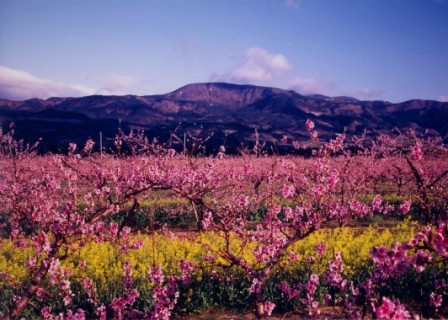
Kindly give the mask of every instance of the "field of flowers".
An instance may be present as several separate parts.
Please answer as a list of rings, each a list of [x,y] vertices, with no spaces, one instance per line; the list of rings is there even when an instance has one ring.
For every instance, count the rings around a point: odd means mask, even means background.
[[[12,131],[0,133],[0,307],[0,317],[7,319],[167,319],[216,311],[253,314],[261,320],[272,315],[285,316],[305,313],[311,318],[319,318],[322,308],[332,308],[339,317],[398,319],[417,317],[447,318],[448,307],[448,152],[439,140],[423,139],[411,133],[400,137],[380,137],[374,142],[359,138],[346,145],[343,134],[327,144],[318,144],[312,123],[306,123],[315,147],[312,156],[307,158],[296,155],[267,155],[257,146],[252,150],[243,150],[239,156],[226,156],[224,148],[215,156],[182,154],[146,141],[143,135],[117,135],[115,153],[95,153],[93,141],[88,141],[82,149],[71,143],[66,154],[38,155],[32,147],[13,139]]]

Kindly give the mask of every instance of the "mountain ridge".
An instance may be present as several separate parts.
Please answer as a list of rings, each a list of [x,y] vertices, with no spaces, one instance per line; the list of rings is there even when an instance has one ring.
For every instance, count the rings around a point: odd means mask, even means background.
[[[429,135],[438,136],[448,142],[448,103],[429,100],[414,99],[398,103],[376,100],[361,100],[351,97],[331,97],[323,95],[302,95],[294,91],[277,88],[216,82],[189,84],[166,94],[138,96],[134,95],[114,96],[95,95],[77,98],[63,98],[57,97],[19,101],[0,99],[0,123],[15,122],[18,136],[28,141],[42,136],[46,150],[59,151],[64,150],[66,144],[69,140],[80,142],[90,137],[97,137],[100,130],[108,137],[112,137],[116,134],[119,124],[124,129],[143,129],[151,137],[156,137],[162,140],[167,139],[174,130],[180,133],[200,129],[214,134],[210,142],[210,148],[215,150],[219,144],[226,143],[235,148],[242,143],[248,145],[253,144],[255,128],[259,132],[261,139],[280,146],[282,136],[287,135],[291,140],[306,141],[308,137],[304,124],[307,119],[313,120],[322,140],[333,138],[336,133],[345,132],[349,135],[359,134],[365,130],[371,135],[382,133],[391,133],[396,128],[410,128],[422,132],[429,130]]]

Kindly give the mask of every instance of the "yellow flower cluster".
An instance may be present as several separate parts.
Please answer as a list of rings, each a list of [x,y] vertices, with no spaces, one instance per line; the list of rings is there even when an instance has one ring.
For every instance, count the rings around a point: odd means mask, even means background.
[[[22,248],[18,248],[12,241],[8,240],[4,240],[0,239],[0,288],[6,285],[19,284],[23,282],[28,276],[28,271],[25,267],[29,256],[35,255],[35,251],[32,247]],[[2,272],[4,276],[1,276]]]
[[[404,222],[390,229],[383,228],[371,227],[360,229],[346,227],[342,228],[328,229],[316,232],[295,244],[292,249],[299,257],[298,262],[290,265],[289,268],[299,268],[299,265],[303,265],[305,260],[312,255],[315,259],[315,262],[310,264],[312,272],[322,275],[328,266],[328,260],[333,258],[335,252],[340,251],[344,262],[345,268],[344,273],[347,275],[353,275],[357,270],[367,268],[369,264],[370,258],[369,251],[374,246],[384,245],[389,247],[395,242],[409,241],[414,235],[416,231],[416,227],[408,222]],[[325,242],[326,246],[325,254],[320,258],[316,252],[316,244]]]
[[[116,284],[122,282],[124,262],[130,261],[134,271],[133,276],[135,280],[141,283],[146,283],[148,267],[161,264],[163,271],[167,274],[179,274],[178,260],[182,258],[193,262],[199,265],[205,266],[204,257],[223,248],[224,244],[224,239],[212,233],[178,235],[174,237],[157,233],[153,235],[136,235],[132,237],[132,241],[143,240],[142,248],[121,253],[119,246],[107,242],[100,244],[90,241],[80,248],[73,248],[69,258],[63,261],[64,266],[73,270],[72,282],[81,283],[83,278],[89,278],[95,282],[98,292],[111,293],[117,289]],[[300,270],[305,265],[314,272],[321,275],[325,272],[329,261],[336,251],[341,251],[345,266],[345,275],[351,275],[361,268],[366,268],[369,262],[369,251],[372,246],[379,245],[385,245],[389,246],[396,241],[400,242],[411,239],[415,231],[415,226],[406,222],[390,229],[382,229],[371,227],[362,229],[346,228],[325,229],[314,233],[293,245],[287,253],[279,267],[289,271]],[[0,240],[0,273],[6,274],[17,283],[23,282],[29,276],[25,266],[28,257],[34,253],[33,248],[17,248],[10,240]],[[232,251],[247,261],[251,264],[255,263],[251,250],[256,247],[256,243],[250,243],[244,246],[240,239],[232,237]],[[326,253],[320,257],[316,254],[315,245],[322,242],[326,242]],[[287,255],[292,250],[298,257],[298,261],[294,263],[287,262]],[[310,256],[316,257],[314,263],[308,264],[304,261]],[[7,285],[5,277],[0,277],[0,287]],[[221,259],[217,259],[221,264],[226,262]],[[199,272],[198,279],[202,278]]]

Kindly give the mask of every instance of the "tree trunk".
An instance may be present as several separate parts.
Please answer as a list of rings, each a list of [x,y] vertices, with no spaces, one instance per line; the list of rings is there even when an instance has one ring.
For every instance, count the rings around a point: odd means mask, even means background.
[[[26,290],[23,296],[21,296],[15,304],[10,310],[9,314],[5,316],[5,320],[15,319],[19,317],[31,299],[35,294],[40,287],[41,287],[42,283],[48,272],[49,267],[49,263],[47,264],[42,262],[39,270],[34,274],[33,279]]]
[[[257,319],[265,319],[267,318],[265,312],[264,302],[262,301],[257,301],[256,304],[256,315]]]
[[[255,290],[256,310],[256,315],[257,319],[267,319],[264,302],[263,295],[263,288],[265,284],[266,280],[266,277],[261,276],[257,276],[258,281],[255,285]]]

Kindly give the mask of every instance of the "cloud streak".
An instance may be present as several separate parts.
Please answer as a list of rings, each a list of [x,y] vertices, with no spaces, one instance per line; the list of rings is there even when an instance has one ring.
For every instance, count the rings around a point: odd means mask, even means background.
[[[381,96],[382,94],[383,93],[379,90],[376,90],[368,88],[363,88],[359,93],[361,96],[369,98],[376,98]]]
[[[103,84],[102,88],[96,93],[106,95],[124,95],[129,94],[132,88],[137,82],[135,79],[129,76],[125,75],[112,74],[110,75],[100,77],[100,79]]]
[[[442,95],[438,97],[438,100],[441,102],[448,102],[448,95],[444,96],[445,95]]]
[[[319,80],[315,78],[306,78],[298,77],[298,76],[294,78],[289,82],[290,87],[289,88],[296,91],[301,94],[313,94],[320,93],[320,94],[325,92],[328,91],[329,87],[328,85]]]
[[[36,77],[29,73],[24,71],[12,69],[4,66],[0,66],[0,97],[12,100],[24,100],[34,98],[40,98],[45,99],[51,97],[76,97],[94,94],[95,90],[86,86],[78,85],[70,85],[57,83]]]

